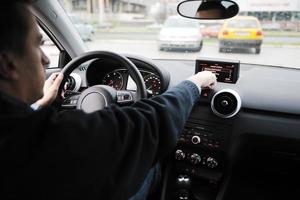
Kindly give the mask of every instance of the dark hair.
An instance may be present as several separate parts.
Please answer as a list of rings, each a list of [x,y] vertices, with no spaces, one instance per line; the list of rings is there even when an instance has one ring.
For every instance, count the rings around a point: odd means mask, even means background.
[[[203,11],[214,9],[218,9],[224,12],[225,10],[225,8],[220,2],[216,1],[207,1],[202,3],[201,3],[198,9],[196,10],[198,11],[200,11],[205,10]]]
[[[23,55],[25,46],[25,42],[29,32],[30,27],[28,19],[31,14],[28,6],[31,5],[32,0],[1,0],[0,5],[0,25],[1,29],[0,34],[0,53],[9,51],[15,53],[19,55]]]

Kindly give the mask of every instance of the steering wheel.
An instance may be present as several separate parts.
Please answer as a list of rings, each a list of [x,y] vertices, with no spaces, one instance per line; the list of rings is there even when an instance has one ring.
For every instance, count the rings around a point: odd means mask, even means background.
[[[117,90],[109,86],[105,85],[95,85],[88,88],[81,93],[75,95],[71,95],[61,102],[61,106],[68,107],[75,107],[84,111],[88,113],[98,110],[102,109],[110,104],[115,103],[121,105],[128,104],[136,101],[147,96],[145,83],[141,74],[133,62],[132,62],[126,57],[112,52],[106,51],[90,51],[79,56],[71,60],[62,70],[64,77],[59,89],[58,94],[61,94],[67,79],[73,70],[83,63],[92,59],[112,59],[118,62],[128,70],[129,74],[133,79],[137,85],[137,89],[136,93],[130,91],[124,90]]]

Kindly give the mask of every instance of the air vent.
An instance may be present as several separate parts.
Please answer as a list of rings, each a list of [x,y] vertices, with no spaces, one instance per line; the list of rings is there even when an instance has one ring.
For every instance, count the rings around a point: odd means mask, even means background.
[[[68,78],[67,76],[66,82],[68,86],[66,89],[66,90],[75,91],[75,92],[78,91],[81,85],[82,79],[81,81],[81,77],[77,74],[73,73],[72,72]]]
[[[211,107],[213,112],[218,116],[224,118],[230,118],[236,115],[239,111],[241,107],[241,99],[237,92],[233,90],[229,89],[225,89],[216,93],[213,97],[211,103]]]
[[[68,76],[66,80],[67,88],[64,89],[69,90],[73,91],[76,85],[76,83],[75,79],[71,76],[69,76],[69,78]]]

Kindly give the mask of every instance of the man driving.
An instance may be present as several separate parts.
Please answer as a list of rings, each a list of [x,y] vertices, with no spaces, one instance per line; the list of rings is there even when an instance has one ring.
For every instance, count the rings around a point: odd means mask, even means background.
[[[31,13],[31,4],[29,0],[5,0],[0,2],[0,23],[1,27],[0,38],[0,128],[1,190],[1,199],[19,199],[23,198],[38,199],[128,199],[138,194],[150,170],[170,153],[175,146],[181,130],[201,92],[201,88],[213,88],[216,83],[216,76],[210,72],[201,72],[193,76],[159,96],[138,101],[129,107],[121,107],[112,105],[101,110],[88,114],[78,110],[59,112],[50,105],[56,97],[59,86],[63,78],[62,74],[52,74],[45,83],[45,73],[44,66],[49,64],[49,60],[40,48],[42,37],[39,31],[36,20]],[[30,107],[33,102],[41,106],[36,112]]]

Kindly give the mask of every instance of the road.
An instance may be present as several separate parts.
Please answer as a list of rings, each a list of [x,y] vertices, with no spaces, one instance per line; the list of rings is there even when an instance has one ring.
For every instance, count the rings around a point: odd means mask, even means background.
[[[98,32],[95,36],[96,39],[105,40],[136,40],[137,38],[140,40],[144,40],[153,41],[157,40],[159,33],[160,32]],[[270,36],[266,35],[268,36],[264,36],[264,42],[266,43],[277,44],[275,43],[293,44],[297,43],[299,46],[300,41],[300,37],[282,36],[274,37],[276,36]],[[216,41],[217,43],[217,39],[213,39]]]
[[[285,47],[263,45],[262,48],[261,53],[258,55],[253,52],[247,51],[237,51],[229,53],[218,53],[218,46],[214,44],[204,44],[202,50],[199,52],[168,51],[159,51],[157,45],[155,41],[151,41],[121,40],[98,40],[87,44],[90,50],[106,50],[113,51],[119,53],[129,53],[143,56],[154,59],[184,59],[191,60],[201,57],[218,58],[231,59],[235,59],[239,60],[244,63],[254,63],[259,64],[280,66],[289,67],[293,67],[300,68],[300,47],[294,46],[283,46]]]
[[[204,43],[203,47],[200,52],[169,51],[159,51],[157,45],[155,41],[143,40],[97,40],[95,41],[86,43],[90,50],[106,50],[113,51],[119,53],[127,53],[134,54],[154,59],[179,59],[194,60],[199,57],[231,59],[239,60],[243,63],[249,63],[280,66],[289,67],[300,68],[300,46],[279,46],[263,45],[262,48],[261,53],[257,55],[250,51],[238,51],[227,53],[219,53],[217,44],[211,43]],[[46,45],[42,47],[46,54],[50,57],[51,63],[51,67],[57,67],[58,59],[59,52],[54,45]]]
[[[284,36],[286,37],[264,37],[264,42],[269,43],[280,43],[289,44],[293,44],[297,43],[299,46],[300,42],[300,37],[290,37]]]

